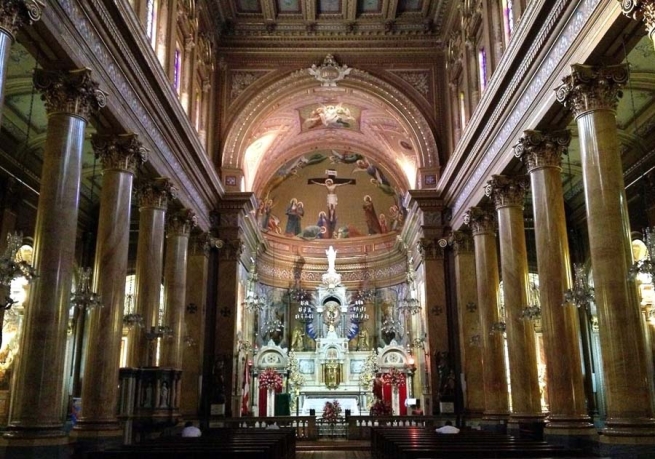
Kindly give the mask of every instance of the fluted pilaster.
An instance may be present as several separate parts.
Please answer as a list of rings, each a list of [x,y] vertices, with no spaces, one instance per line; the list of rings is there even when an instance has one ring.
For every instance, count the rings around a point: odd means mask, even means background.
[[[523,204],[528,186],[528,178],[524,176],[512,177],[495,175],[488,183],[485,192],[494,201],[498,217],[503,287],[506,317],[506,326],[512,401],[512,413],[509,418],[515,422],[534,420],[542,417],[538,379],[534,328],[532,322],[524,320],[521,316],[523,308],[528,305],[528,277],[527,254],[523,214]]]
[[[83,409],[79,420],[75,427],[77,434],[83,436],[90,432],[119,429],[116,411],[118,396],[118,375],[122,334],[122,321],[124,310],[125,284],[128,257],[131,201],[133,178],[137,168],[147,160],[147,152],[135,134],[95,135],[91,141],[96,155],[101,161],[103,172],[94,275],[94,290],[102,297],[103,307],[95,309],[89,313],[86,357],[82,391]],[[103,352],[94,352],[100,348]]]
[[[546,359],[547,385],[550,413],[548,417],[548,429],[590,429],[592,425],[586,411],[581,358],[579,320],[575,306],[562,307],[564,300],[563,292],[571,287],[570,259],[561,175],[561,158],[570,141],[570,133],[566,131],[545,133],[531,130],[525,132],[514,149],[515,155],[525,163],[531,178],[539,278],[539,286],[543,336]]]
[[[165,304],[165,316],[164,323],[172,329],[173,335],[171,339],[164,340],[161,366],[178,369],[182,369],[182,356],[186,333],[184,319],[187,277],[187,258],[190,232],[197,224],[197,217],[193,211],[185,209],[168,216],[166,231],[167,242],[166,246],[164,280]]]
[[[594,282],[607,404],[607,418],[601,442],[625,442],[627,437],[655,436],[655,423],[653,415],[640,308],[635,283],[627,278],[632,259],[629,218],[621,162],[615,112],[622,85],[627,81],[628,65],[601,67],[573,65],[571,75],[565,77],[557,92],[558,100],[572,110],[577,122],[579,134],[591,258]]]
[[[496,235],[497,221],[494,211],[473,207],[467,213],[465,220],[471,227],[474,242],[478,313],[480,322],[480,338],[482,349],[482,366],[484,386],[484,418],[490,420],[505,420],[509,417],[507,375],[504,354],[504,339],[502,333],[494,332],[493,325],[501,321],[498,310],[499,285],[498,258],[496,244]]]
[[[136,266],[136,288],[135,292],[136,302],[135,312],[144,316],[145,331],[136,327],[130,330],[128,338],[128,366],[154,366],[154,342],[147,343],[145,334],[154,327],[162,324],[157,324],[163,264],[163,251],[165,224],[165,218],[169,201],[176,198],[177,190],[168,178],[158,178],[143,185],[137,192],[140,214]]]
[[[78,208],[84,134],[88,118],[94,110],[104,106],[106,96],[91,79],[89,70],[83,69],[69,72],[51,72],[37,71],[34,77],[36,86],[43,91],[46,100],[59,100],[58,106],[47,102],[48,123],[42,176],[35,232],[34,262],[38,275],[31,287],[28,303],[25,309],[25,325],[10,414],[9,430],[5,435],[10,438],[51,438],[63,435],[61,409],[63,405],[63,381],[67,327],[78,218]],[[78,107],[86,107],[81,117]]]

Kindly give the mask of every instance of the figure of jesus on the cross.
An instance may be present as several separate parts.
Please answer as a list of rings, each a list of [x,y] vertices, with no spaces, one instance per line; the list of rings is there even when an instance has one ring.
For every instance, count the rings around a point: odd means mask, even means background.
[[[325,186],[327,190],[327,204],[329,209],[331,204],[335,206],[338,204],[338,200],[336,192],[336,188],[340,186],[348,185],[352,185],[356,184],[356,179],[338,179],[332,176],[327,177],[329,178],[321,179],[309,179],[307,184],[315,184]]]

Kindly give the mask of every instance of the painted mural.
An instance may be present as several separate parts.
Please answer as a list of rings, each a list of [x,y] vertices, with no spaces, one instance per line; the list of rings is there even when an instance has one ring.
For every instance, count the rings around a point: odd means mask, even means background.
[[[299,110],[300,121],[303,132],[316,129],[335,128],[339,129],[344,128],[359,131],[359,119],[361,111],[358,107],[340,103],[338,104],[314,104],[304,107]]]
[[[348,151],[327,150],[305,154],[283,165],[269,182],[260,196],[258,207],[254,212],[254,217],[262,231],[306,240],[325,239],[338,239],[376,235],[400,231],[405,221],[406,211],[402,206],[403,190],[389,181],[382,168],[364,155]]]

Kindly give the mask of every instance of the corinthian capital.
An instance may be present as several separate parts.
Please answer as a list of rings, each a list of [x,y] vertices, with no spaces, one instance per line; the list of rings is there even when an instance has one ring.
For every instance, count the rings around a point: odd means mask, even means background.
[[[98,88],[98,83],[91,79],[91,69],[84,68],[70,71],[52,71],[37,69],[34,75],[34,84],[36,88],[42,91],[42,98],[45,102],[47,114],[60,113],[81,117],[88,121],[89,117],[96,111],[105,106],[107,94]]]
[[[167,209],[169,201],[177,197],[178,190],[168,178],[160,177],[146,183],[139,188],[137,192],[140,208],[157,208],[165,210]]]
[[[529,180],[527,176],[518,176],[512,177],[500,175],[493,175],[491,180],[488,181],[485,187],[485,194],[493,200],[496,210],[505,207],[519,207],[523,208],[524,199],[529,186]]]
[[[148,151],[138,139],[138,135],[131,133],[116,135],[99,135],[97,134],[92,137],[92,145],[94,149],[96,157],[101,159],[103,170],[107,171],[114,170],[135,174],[137,168],[147,161],[147,155]]]
[[[470,226],[473,236],[488,234],[494,235],[497,227],[497,221],[495,212],[477,207],[472,207],[464,214],[464,223]]]
[[[192,229],[197,226],[197,216],[191,209],[183,209],[174,213],[173,213],[167,217],[166,230],[168,236],[189,236]]]
[[[45,3],[41,0],[0,0],[0,29],[4,30],[14,38],[20,28],[30,25],[34,22],[39,21],[41,17],[43,8],[45,8]]]
[[[455,255],[469,254],[473,253],[473,240],[470,232],[466,231],[454,231],[453,234],[453,247]]]
[[[652,37],[655,31],[655,0],[619,0],[621,3],[621,7],[624,14],[629,17],[638,21],[642,20],[643,21],[650,36]]]
[[[563,78],[563,84],[556,88],[556,96],[558,101],[571,110],[576,118],[588,112],[598,110],[616,110],[618,100],[622,95],[621,89],[628,79],[628,64],[605,66],[594,66],[575,64],[571,67],[571,74]]]
[[[545,167],[552,167],[561,168],[561,162],[562,154],[565,154],[571,138],[569,131],[542,132],[534,130],[526,130],[518,142],[514,147],[514,155],[526,164],[528,172]]]

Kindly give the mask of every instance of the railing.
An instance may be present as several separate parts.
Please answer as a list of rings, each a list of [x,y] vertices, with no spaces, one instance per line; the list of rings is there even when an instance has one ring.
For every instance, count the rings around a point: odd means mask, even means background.
[[[296,438],[299,440],[307,439],[312,440],[318,439],[317,421],[314,416],[276,416],[274,417],[251,417],[229,418],[223,418],[211,422],[210,427],[226,427],[233,428],[270,429],[273,424],[279,427],[288,427],[296,429]]]
[[[371,428],[380,426],[397,427],[435,427],[442,424],[444,418],[429,416],[350,416],[348,419],[348,439],[371,439]]]
[[[296,429],[296,439],[301,440],[315,440],[321,437],[333,438],[364,439],[371,439],[371,428],[380,426],[415,427],[427,427],[432,428],[442,425],[443,417],[429,416],[349,416],[347,420],[343,418],[336,422],[328,422],[313,416],[276,416],[274,417],[256,417],[222,418],[211,421],[210,427],[221,427],[259,429],[266,429],[275,424],[279,427],[288,427]]]

